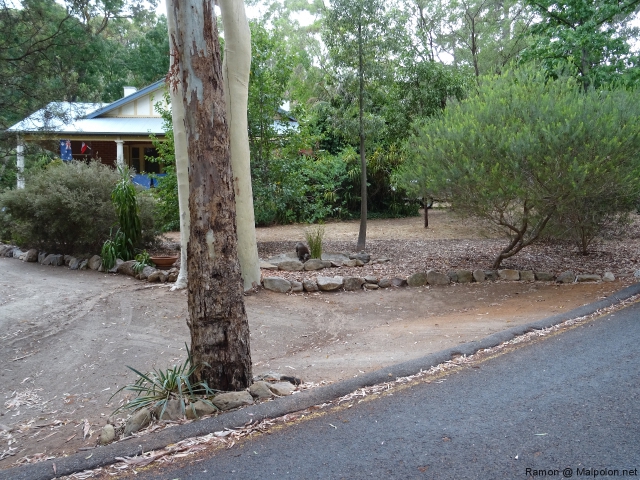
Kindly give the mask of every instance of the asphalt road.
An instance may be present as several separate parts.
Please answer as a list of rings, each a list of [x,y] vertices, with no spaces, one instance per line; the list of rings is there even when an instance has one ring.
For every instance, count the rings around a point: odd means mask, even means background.
[[[300,479],[417,478],[438,479],[613,478],[636,478],[640,472],[640,303],[612,315],[533,343],[448,376],[440,383],[421,384],[375,400],[365,402],[259,436],[231,449],[217,452],[212,457],[138,472],[137,479],[285,478]]]

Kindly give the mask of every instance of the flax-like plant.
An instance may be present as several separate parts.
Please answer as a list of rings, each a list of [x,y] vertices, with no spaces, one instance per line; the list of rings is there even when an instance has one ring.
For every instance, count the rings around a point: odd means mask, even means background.
[[[198,366],[193,364],[190,350],[187,346],[187,358],[183,363],[164,370],[155,369],[145,374],[127,365],[139,378],[134,383],[125,385],[114,393],[110,399],[122,391],[129,391],[136,394],[135,398],[117,408],[112,415],[128,410],[134,412],[144,408],[152,410],[162,406],[157,418],[162,418],[169,401],[173,399],[179,400],[182,414],[186,414],[187,402],[193,410],[194,401],[201,400],[213,407],[217,408],[207,399],[220,391],[211,389],[206,382],[191,383],[190,378]]]
[[[311,258],[320,259],[322,255],[322,249],[323,239],[325,231],[324,225],[317,225],[310,228],[305,231],[305,237],[309,246]]]
[[[119,221],[120,229],[133,247],[137,246],[141,240],[142,232],[135,187],[132,182],[129,175],[129,168],[119,168],[120,179],[114,188],[111,194],[111,198],[115,207]],[[134,258],[134,249],[127,249],[127,258],[123,258],[125,261]]]
[[[122,259],[128,256],[129,252],[133,250],[133,245],[121,230],[118,230],[113,238],[109,238],[103,245],[101,252],[102,265],[104,270],[107,271],[114,267],[118,258]]]

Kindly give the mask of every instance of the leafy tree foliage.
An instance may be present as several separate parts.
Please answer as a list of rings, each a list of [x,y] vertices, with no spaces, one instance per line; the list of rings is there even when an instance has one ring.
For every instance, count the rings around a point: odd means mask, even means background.
[[[591,86],[598,87],[605,83],[609,83],[622,77],[632,85],[638,74],[638,54],[632,50],[631,39],[637,38],[639,28],[630,26],[630,21],[635,18],[640,4],[637,0],[622,2],[615,0],[574,0],[570,1],[548,0],[525,0],[542,19],[534,26],[531,33],[535,35],[535,43],[525,51],[524,58],[538,60],[551,74],[559,61],[568,61],[576,71],[585,89]]]
[[[122,86],[126,84],[142,87],[166,74],[169,58],[166,25],[164,18],[157,20],[154,14],[141,8],[155,2],[126,1],[78,0],[61,5],[53,0],[23,0],[19,8],[13,8],[13,2],[0,0],[0,81],[4,87],[0,91],[0,132],[52,101],[112,101],[122,97]],[[2,133],[0,137],[0,189],[15,186],[15,137]],[[29,145],[37,157],[43,150]],[[28,165],[31,157],[27,151]]]
[[[564,233],[578,242],[584,251],[597,232],[614,217],[634,209],[639,194],[640,108],[634,90],[584,90],[574,77],[561,76],[556,80],[548,79],[543,71],[532,67],[485,79],[476,94],[445,110],[442,116],[433,118],[421,124],[411,142],[413,155],[400,171],[400,183],[417,194],[429,192],[449,202],[459,214],[488,219],[507,235],[509,242],[495,259],[494,268],[498,268],[502,262],[537,240],[548,226],[564,224]]]

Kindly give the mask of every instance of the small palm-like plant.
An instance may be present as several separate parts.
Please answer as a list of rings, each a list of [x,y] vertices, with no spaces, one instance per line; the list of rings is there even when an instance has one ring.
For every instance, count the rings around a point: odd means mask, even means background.
[[[209,388],[206,382],[191,383],[190,378],[197,368],[192,362],[191,353],[187,346],[187,358],[184,363],[165,370],[154,369],[145,374],[127,365],[139,378],[135,382],[124,386],[114,393],[110,399],[123,390],[136,393],[136,398],[115,409],[112,415],[128,410],[132,412],[145,408],[152,410],[162,406],[157,418],[162,418],[169,401],[175,399],[180,401],[181,411],[184,416],[188,402],[191,406],[197,400],[201,400],[216,408],[207,398],[212,396],[220,391]]]

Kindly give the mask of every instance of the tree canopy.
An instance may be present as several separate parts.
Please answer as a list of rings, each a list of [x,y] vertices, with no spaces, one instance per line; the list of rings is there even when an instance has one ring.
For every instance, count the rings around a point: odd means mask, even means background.
[[[411,139],[412,155],[399,171],[399,182],[415,194],[429,193],[451,204],[453,210],[464,216],[475,216],[489,220],[507,236],[508,243],[495,259],[494,267],[498,268],[504,260],[541,238],[543,232],[571,238],[585,253],[590,242],[605,224],[634,209],[640,194],[637,178],[640,173],[640,105],[635,91],[626,89],[608,90],[583,89],[579,81],[560,72],[557,79],[548,78],[544,72],[532,66],[483,79],[477,93],[444,111],[443,115],[424,121]]]

